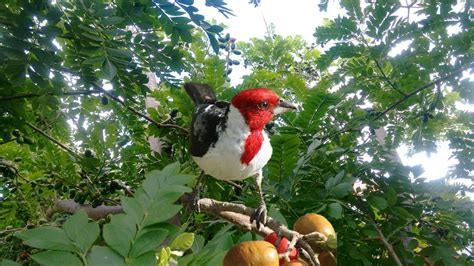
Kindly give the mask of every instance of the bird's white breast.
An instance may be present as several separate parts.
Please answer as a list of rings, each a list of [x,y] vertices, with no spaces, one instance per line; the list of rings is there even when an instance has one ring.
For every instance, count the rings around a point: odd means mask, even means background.
[[[250,130],[241,114],[236,108],[231,105],[228,115],[226,126],[224,130],[218,128],[219,137],[214,146],[210,147],[207,153],[202,157],[193,157],[198,166],[208,174],[218,179],[225,180],[242,180],[250,176],[257,174],[266,164],[270,158],[272,153],[272,149],[267,134],[263,131],[263,142],[261,148],[248,165],[242,164],[240,160],[245,148],[245,141],[250,134]]]

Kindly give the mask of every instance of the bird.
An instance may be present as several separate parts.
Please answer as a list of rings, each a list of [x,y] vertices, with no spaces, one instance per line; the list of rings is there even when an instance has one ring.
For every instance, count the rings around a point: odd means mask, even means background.
[[[250,218],[251,223],[255,222],[258,229],[261,224],[266,225],[267,211],[261,186],[263,175],[262,170],[272,156],[272,147],[264,126],[272,120],[274,116],[285,112],[297,110],[297,105],[282,99],[273,90],[266,88],[250,88],[237,93],[230,102],[218,100],[213,89],[207,84],[189,82],[184,84],[184,88],[196,107],[192,117],[190,136],[190,154],[197,165],[207,174],[219,180],[238,181],[251,177],[255,178],[259,199],[259,205]]]

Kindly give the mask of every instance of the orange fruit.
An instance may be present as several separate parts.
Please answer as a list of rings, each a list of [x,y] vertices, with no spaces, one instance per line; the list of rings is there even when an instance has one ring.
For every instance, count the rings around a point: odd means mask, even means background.
[[[332,225],[324,216],[317,214],[312,213],[308,213],[300,217],[294,224],[293,229],[299,233],[305,235],[314,232],[318,232],[323,234],[329,239],[336,239],[336,234],[334,229]],[[315,252],[321,251],[316,245],[309,243]]]
[[[266,241],[246,241],[248,242],[243,242],[235,246],[228,251],[224,259],[224,266],[279,266],[279,259],[277,249],[270,243]]]

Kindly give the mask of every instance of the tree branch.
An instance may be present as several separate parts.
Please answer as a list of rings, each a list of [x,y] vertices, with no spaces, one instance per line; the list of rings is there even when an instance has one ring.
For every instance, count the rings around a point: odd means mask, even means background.
[[[198,201],[198,207],[200,211],[214,215],[235,225],[245,231],[252,231],[264,237],[273,232],[275,232],[291,240],[289,250],[296,246],[303,250],[303,254],[309,255],[309,262],[313,265],[320,266],[318,256],[309,245],[308,240],[322,250],[328,250],[326,243],[327,237],[320,233],[316,232],[306,235],[302,235],[295,231],[289,229],[269,216],[266,225],[257,228],[256,224],[250,222],[250,217],[254,211],[253,209],[241,204],[217,201],[209,198],[203,198]],[[46,211],[46,216],[49,220],[55,213],[60,212],[74,213],[79,210],[85,210],[90,219],[97,220],[104,218],[111,214],[123,213],[123,206],[106,206],[102,205],[94,208],[90,205],[82,205],[72,200],[58,200],[55,204]],[[180,201],[185,207],[190,199],[188,195],[184,195]]]
[[[400,90],[396,87],[395,86],[386,75],[379,63],[378,60],[374,59],[373,59],[378,69],[385,80],[390,86],[393,89],[404,96],[405,98],[407,95],[407,94]]]
[[[267,218],[267,225],[257,228],[256,224],[250,222],[250,218],[255,210],[244,205],[227,202],[222,202],[207,198],[203,198],[198,201],[198,208],[200,211],[212,214],[220,218],[230,222],[240,227],[241,229],[254,232],[264,237],[273,232],[278,232],[278,234],[283,236],[295,243],[297,247],[299,247],[309,254],[311,265],[319,265],[318,254],[317,256],[305,238],[306,236],[302,235],[295,231],[289,229],[277,221],[270,217]],[[311,233],[312,237],[317,237],[321,242],[321,249],[327,249],[325,243],[327,240],[326,236],[317,232]],[[185,206],[188,200],[185,194],[182,198],[182,202]],[[291,245],[289,248],[293,248]]]
[[[49,219],[56,213],[61,212],[65,212],[73,214],[79,210],[83,210],[87,213],[88,217],[94,220],[97,220],[105,218],[110,214],[124,213],[122,206],[106,206],[102,205],[94,208],[90,205],[84,205],[77,203],[73,200],[58,200],[53,207],[48,208],[46,212],[46,218]]]
[[[143,118],[159,128],[175,128],[180,130],[186,134],[190,134],[189,133],[188,129],[185,128],[178,125],[172,124],[166,124],[160,123],[156,121],[147,115],[142,113],[134,108],[130,106],[129,106],[122,100],[108,91],[107,91],[95,83],[92,83],[93,87],[98,90],[105,94],[112,99],[117,102],[121,105],[126,108],[133,113]]]
[[[45,132],[34,125],[27,121],[23,121],[25,124],[48,139],[63,149],[75,156],[80,158],[81,156],[79,155],[74,151],[70,148],[60,142]]]
[[[0,97],[0,102],[5,101],[16,100],[20,99],[37,97],[44,96],[63,96],[80,95],[84,95],[97,94],[102,93],[101,91],[97,90],[90,90],[86,91],[83,90],[79,91],[72,91],[60,93],[50,93],[52,92],[46,93],[25,93],[8,96]]]
[[[374,120],[376,120],[383,116],[396,107],[400,104],[402,103],[412,96],[413,96],[424,90],[440,83],[452,77],[462,71],[469,68],[474,66],[474,65],[470,64],[468,64],[458,68],[449,74],[443,77],[437,79],[416,89],[405,96],[396,102],[394,103],[382,112],[375,117]]]
[[[0,97],[0,102],[15,100],[29,98],[44,96],[59,96],[82,95],[87,95],[104,93],[105,94],[112,99],[116,101],[123,106],[129,110],[133,113],[143,118],[156,126],[160,128],[176,128],[182,131],[186,134],[190,134],[188,130],[178,125],[172,124],[161,123],[154,120],[150,117],[140,112],[134,108],[126,105],[124,101],[105,90],[97,84],[92,85],[97,89],[85,91],[84,90],[80,91],[72,91],[60,93],[24,93],[15,95]]]
[[[19,118],[13,113],[10,111],[6,109],[3,110],[5,110],[13,117],[21,121],[27,125],[29,127],[35,131],[39,133],[57,145],[74,156],[81,158],[81,156],[79,155],[74,151],[70,148],[60,142],[53,137],[48,134],[42,130],[31,123],[23,119]]]
[[[402,264],[400,259],[394,250],[393,247],[388,241],[381,230],[372,218],[370,218],[370,221],[372,225],[377,232],[380,238],[380,239],[387,249],[390,255],[398,266],[402,266],[404,264]]]

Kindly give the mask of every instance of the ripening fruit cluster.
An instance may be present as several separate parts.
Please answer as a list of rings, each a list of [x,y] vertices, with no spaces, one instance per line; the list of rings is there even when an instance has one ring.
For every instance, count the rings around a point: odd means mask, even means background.
[[[233,71],[232,66],[235,65],[239,65],[241,61],[234,59],[231,58],[231,55],[241,55],[242,53],[241,51],[236,49],[236,39],[231,37],[229,33],[227,33],[224,37],[220,37],[218,38],[219,44],[219,48],[223,50],[227,53],[226,58],[226,72],[223,76],[227,77],[227,82],[230,82],[230,79],[228,77],[232,72]]]
[[[16,129],[15,128],[12,132],[12,135],[15,137],[15,141],[19,144],[26,144],[30,145],[34,144],[34,143],[33,139],[29,137],[24,135],[20,130]]]
[[[288,255],[289,261],[283,258],[279,258],[279,255],[286,253],[288,249],[290,242],[287,238],[280,236],[275,232],[265,236],[265,241],[247,241],[236,245],[228,251],[224,259],[224,266],[305,266],[308,264],[299,258],[299,252],[297,248],[293,248]],[[293,230],[305,235],[314,232],[318,232],[324,234],[328,239],[336,239],[336,234],[332,225],[325,217],[314,213],[310,213],[300,217],[293,226]],[[312,249],[319,254],[320,266],[335,266],[336,262],[330,255],[328,251],[321,249],[319,245],[310,242]]]

